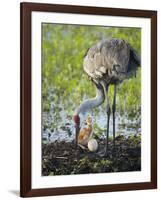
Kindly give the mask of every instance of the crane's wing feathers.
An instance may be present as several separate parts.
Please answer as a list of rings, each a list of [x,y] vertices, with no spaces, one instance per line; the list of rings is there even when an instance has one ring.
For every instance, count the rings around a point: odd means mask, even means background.
[[[111,77],[115,78],[119,76],[123,76],[128,71],[128,67],[130,56],[130,52],[132,51],[133,53],[133,50],[129,44],[123,40],[121,39],[113,39],[109,40],[104,40],[89,48],[85,55],[84,60],[84,69],[85,71],[91,78],[96,79],[104,78],[107,81],[111,79]],[[139,60],[135,52],[133,54],[134,60],[138,60],[136,61],[139,62]]]

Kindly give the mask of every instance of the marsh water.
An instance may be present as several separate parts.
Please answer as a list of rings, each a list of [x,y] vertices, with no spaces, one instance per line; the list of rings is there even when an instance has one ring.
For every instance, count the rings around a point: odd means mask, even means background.
[[[57,141],[58,142],[63,142],[61,141],[69,142],[73,141],[75,137],[75,129],[74,124],[72,118],[72,114],[69,114],[68,109],[67,108],[66,110],[61,102],[56,107],[54,101],[51,101],[50,104],[48,111],[42,111],[42,135],[43,143],[49,143]],[[125,136],[134,135],[141,133],[141,120],[140,115],[132,116],[134,117],[129,117],[129,116],[125,109],[125,112],[121,114],[117,112],[116,114],[115,121],[116,136],[121,135]],[[104,109],[103,110],[103,106],[101,106],[97,108],[97,112],[92,112],[94,111],[89,112],[84,115],[81,116],[81,120],[80,127],[84,127],[85,126],[85,122],[86,116],[90,114],[92,117],[93,122],[94,136],[96,136],[96,135],[100,138],[105,138],[106,132],[107,120],[107,116]],[[110,117],[109,135],[112,136],[113,130],[113,118],[112,113]]]

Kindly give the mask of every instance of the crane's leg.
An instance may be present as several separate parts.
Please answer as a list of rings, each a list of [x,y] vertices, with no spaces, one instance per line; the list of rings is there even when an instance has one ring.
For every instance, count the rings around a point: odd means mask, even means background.
[[[108,154],[108,150],[109,138],[109,127],[110,117],[111,111],[109,103],[108,97],[105,98],[107,99],[106,102],[107,100],[106,104],[107,102],[106,106],[107,120],[107,124],[106,137],[106,141],[105,152],[105,156],[109,155]]]
[[[108,155],[108,151],[109,139],[109,127],[110,117],[111,111],[109,102],[108,93],[108,87],[110,86],[106,86],[102,81],[102,87],[103,85],[104,92],[106,99],[106,106],[107,120],[107,125],[106,136],[105,151],[103,156],[107,156]]]
[[[112,108],[113,116],[113,143],[115,149],[115,118],[116,104],[116,83],[114,86],[114,95]]]
[[[76,126],[76,127],[75,131],[76,129],[75,134],[75,148],[79,147],[78,146],[78,140],[79,130],[79,126]]]

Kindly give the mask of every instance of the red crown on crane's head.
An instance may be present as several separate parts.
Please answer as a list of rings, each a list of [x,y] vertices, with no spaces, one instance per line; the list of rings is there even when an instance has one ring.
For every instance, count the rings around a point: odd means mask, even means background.
[[[79,115],[75,115],[73,116],[73,120],[77,126],[78,125],[80,124],[80,119]]]

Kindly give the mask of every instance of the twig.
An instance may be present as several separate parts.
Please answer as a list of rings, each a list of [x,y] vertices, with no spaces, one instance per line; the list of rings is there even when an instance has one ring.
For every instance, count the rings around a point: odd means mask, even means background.
[[[67,157],[63,157],[59,156],[54,158],[61,159],[69,159]]]
[[[80,144],[77,145],[84,150],[86,150],[88,149],[84,146]]]

